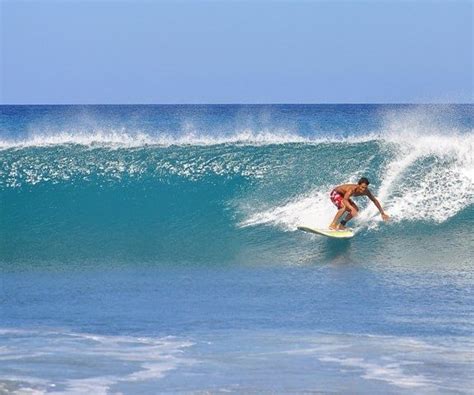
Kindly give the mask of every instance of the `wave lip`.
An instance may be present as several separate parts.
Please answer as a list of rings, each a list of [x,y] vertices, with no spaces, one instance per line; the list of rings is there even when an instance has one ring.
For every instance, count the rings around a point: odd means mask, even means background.
[[[6,139],[0,140],[0,150],[39,147],[45,147],[67,145],[77,145],[95,147],[122,148],[135,148],[153,146],[163,147],[176,146],[209,146],[226,144],[260,146],[269,145],[296,144],[296,143],[311,144],[343,142],[350,143],[356,143],[374,140],[380,138],[376,135],[371,133],[361,136],[311,136],[305,136],[286,130],[256,130],[246,129],[241,131],[219,134],[209,134],[193,131],[184,133],[158,133],[154,135],[139,131],[131,132],[124,130],[96,130],[92,132],[84,132],[62,131],[58,133],[42,134],[35,134],[22,139]]]

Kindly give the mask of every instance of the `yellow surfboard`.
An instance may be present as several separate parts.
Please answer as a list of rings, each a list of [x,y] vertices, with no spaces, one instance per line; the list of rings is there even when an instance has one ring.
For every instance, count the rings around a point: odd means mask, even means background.
[[[297,229],[300,230],[307,232],[325,236],[332,238],[351,238],[355,235],[354,234],[353,230],[349,229],[343,230],[335,230],[325,229],[311,228],[303,226],[298,226]]]

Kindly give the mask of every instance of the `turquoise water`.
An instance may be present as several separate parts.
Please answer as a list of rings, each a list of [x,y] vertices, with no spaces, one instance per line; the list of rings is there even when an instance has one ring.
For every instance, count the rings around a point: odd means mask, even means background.
[[[2,309],[0,323],[0,391],[46,393],[277,392],[469,393],[473,385],[473,307],[472,225],[474,217],[472,106],[342,105],[279,105],[271,106],[0,106],[0,261]],[[360,198],[361,215],[352,223],[357,235],[351,240],[332,240],[297,231],[297,225],[326,227],[336,212],[327,195],[336,184],[356,181],[361,175],[370,178],[372,190],[392,219],[383,224],[375,208]]]

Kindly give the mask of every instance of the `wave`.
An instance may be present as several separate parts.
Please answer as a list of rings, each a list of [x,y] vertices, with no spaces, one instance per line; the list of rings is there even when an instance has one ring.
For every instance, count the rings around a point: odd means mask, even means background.
[[[261,231],[265,232],[269,246],[278,242],[279,235],[295,231],[297,226],[326,227],[336,212],[327,194],[335,185],[355,181],[363,175],[371,180],[370,187],[390,216],[392,231],[402,235],[411,223],[426,231],[457,218],[471,218],[474,199],[474,134],[472,130],[446,129],[409,117],[402,121],[398,118],[388,121],[381,130],[353,136],[305,136],[287,131],[251,131],[214,135],[188,133],[179,136],[96,132],[89,134],[38,135],[16,141],[2,140],[0,152],[0,192],[1,206],[0,227],[5,235],[0,240],[5,256],[21,256],[21,247],[34,257],[39,247],[46,255],[60,245],[64,251],[77,247],[85,251],[116,251],[127,246],[130,253],[158,255],[162,258],[172,260],[181,255],[189,257],[199,255],[203,246],[223,256],[235,256],[242,246],[261,239]],[[361,211],[353,226],[362,232],[377,232],[381,219],[375,207],[359,198]],[[458,230],[466,226],[461,219],[451,227]]]
[[[248,213],[247,218],[240,222],[241,226],[272,224],[292,229],[305,218],[310,225],[325,223],[333,210],[327,198],[328,191],[336,184],[356,180],[364,174],[372,179],[376,194],[395,220],[427,220],[442,222],[473,202],[474,164],[474,135],[420,135],[386,133],[382,139],[370,137],[307,144],[297,143],[286,143],[274,146],[241,146],[230,143],[214,147],[200,146],[142,147],[138,149],[109,150],[102,147],[90,148],[66,145],[33,147],[3,151],[3,164],[0,169],[0,187],[12,188],[43,183],[125,183],[145,181],[168,182],[173,176],[193,182],[213,176],[224,180],[239,178],[254,181],[256,193],[260,192],[263,196],[252,196],[261,203],[252,204],[258,211]],[[374,223],[375,209],[370,206],[359,215],[359,222]],[[261,197],[270,193],[280,200],[280,205]],[[258,210],[269,203],[273,206]],[[322,221],[311,221],[312,217]]]

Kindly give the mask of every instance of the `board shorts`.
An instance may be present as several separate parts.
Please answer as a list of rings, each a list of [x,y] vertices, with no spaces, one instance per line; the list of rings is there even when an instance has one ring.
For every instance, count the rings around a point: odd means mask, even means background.
[[[338,192],[335,189],[331,191],[330,196],[331,202],[339,209],[341,209],[343,206],[343,200],[344,196]]]
[[[335,190],[332,190],[330,194],[330,198],[333,204],[339,209],[343,208],[344,206],[343,202],[344,198],[344,195],[338,192],[334,189]],[[358,210],[357,205],[351,200],[353,199],[348,199],[349,203],[357,209],[355,210]]]

